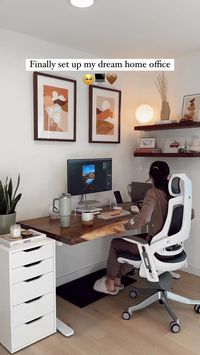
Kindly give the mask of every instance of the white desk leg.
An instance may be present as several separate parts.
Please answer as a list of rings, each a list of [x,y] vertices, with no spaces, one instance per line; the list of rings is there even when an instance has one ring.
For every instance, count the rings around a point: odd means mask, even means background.
[[[56,318],[56,326],[58,331],[62,334],[67,337],[71,337],[70,336],[74,335],[74,330],[62,321],[60,319]],[[58,246],[62,246],[64,244],[61,242],[57,241],[56,243]]]
[[[58,331],[65,336],[68,337],[72,336],[74,334],[74,330],[71,328],[66,324],[62,321],[60,319],[56,318],[57,328]]]

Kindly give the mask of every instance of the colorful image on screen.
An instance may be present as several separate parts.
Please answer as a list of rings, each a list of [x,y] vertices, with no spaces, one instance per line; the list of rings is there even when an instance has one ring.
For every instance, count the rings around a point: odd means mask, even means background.
[[[94,164],[90,164],[88,165],[83,165],[82,168],[82,172],[83,182],[85,187],[84,189],[88,190],[93,189],[93,187],[95,180],[95,166]]]

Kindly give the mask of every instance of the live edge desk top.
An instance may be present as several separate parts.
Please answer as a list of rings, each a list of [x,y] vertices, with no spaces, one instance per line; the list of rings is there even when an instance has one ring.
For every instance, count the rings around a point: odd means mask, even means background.
[[[43,217],[39,218],[20,221],[19,222],[23,228],[30,228],[45,233],[49,237],[54,239],[58,241],[69,245],[73,245],[87,241],[96,239],[100,237],[118,235],[112,227],[112,223],[129,220],[131,217],[131,215],[105,220],[99,219],[95,215],[93,226],[83,226],[81,222],[81,214],[72,214],[70,218],[70,227],[65,228],[61,228],[59,220],[50,220],[49,217]],[[123,209],[130,210],[131,203],[123,204]]]

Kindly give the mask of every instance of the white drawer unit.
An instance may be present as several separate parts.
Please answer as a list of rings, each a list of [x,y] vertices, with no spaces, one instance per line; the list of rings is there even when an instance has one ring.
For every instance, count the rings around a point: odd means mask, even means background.
[[[50,292],[53,292],[54,286],[54,274],[52,273],[46,273],[48,274],[40,275],[35,277],[13,285],[12,288],[12,304],[13,306],[33,299],[43,295]]]
[[[54,249],[52,244],[48,245],[44,245],[34,246],[31,248],[25,249],[12,254],[11,255],[10,264],[11,262],[11,268],[15,268],[21,266],[22,266],[49,258],[54,256],[53,255]]]
[[[55,316],[54,313],[50,313],[43,316],[37,318],[18,327],[14,328],[13,333],[13,344],[16,349],[19,349],[39,340],[53,333],[54,331],[54,320]]]
[[[39,275],[42,275],[54,271],[54,258],[52,257],[48,259],[42,260],[32,263],[13,269],[11,275],[11,283],[14,284],[33,278]]]
[[[47,238],[46,239],[17,247],[9,248],[0,243],[0,337],[0,343],[8,350],[13,353],[39,340],[56,332],[56,298],[55,291],[56,287],[55,276],[55,241],[51,239]]]
[[[51,313],[53,308],[54,308],[54,295],[53,293],[49,293],[29,301],[23,303],[14,307],[13,308],[13,326],[16,327],[38,318],[45,314]]]

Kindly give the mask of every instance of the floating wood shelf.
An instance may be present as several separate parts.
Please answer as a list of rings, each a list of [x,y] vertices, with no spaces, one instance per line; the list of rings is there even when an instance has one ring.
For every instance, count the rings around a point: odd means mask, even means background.
[[[178,122],[176,123],[160,124],[148,125],[144,125],[136,126],[135,125],[134,130],[143,131],[163,130],[177,129],[192,128],[200,127],[200,122]]]
[[[140,153],[134,152],[134,156],[137,157],[179,157],[183,158],[187,157],[191,157],[195,158],[196,157],[200,157],[200,152],[196,152],[180,153]]]

